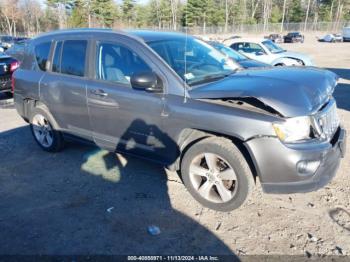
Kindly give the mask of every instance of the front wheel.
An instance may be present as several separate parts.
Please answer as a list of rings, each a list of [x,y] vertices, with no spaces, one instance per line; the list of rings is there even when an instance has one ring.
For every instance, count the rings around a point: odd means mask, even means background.
[[[223,211],[230,211],[241,206],[250,194],[253,183],[253,177],[250,169],[244,157],[238,148],[228,139],[215,137],[211,137],[203,140],[195,144],[187,151],[183,157],[181,167],[181,172],[183,181],[190,194],[202,205],[214,210]]]
[[[48,114],[42,108],[36,107],[33,111],[31,115],[30,124],[31,130],[35,140],[43,150],[50,152],[57,152],[61,150],[64,146],[64,142],[62,134],[58,131],[54,129],[52,123]]]

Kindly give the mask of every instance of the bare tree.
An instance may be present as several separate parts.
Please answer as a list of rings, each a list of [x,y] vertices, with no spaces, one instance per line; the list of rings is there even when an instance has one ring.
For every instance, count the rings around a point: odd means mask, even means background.
[[[177,0],[170,0],[171,8],[172,18],[172,22],[173,30],[176,30],[177,28],[177,23],[178,9],[179,1]]]
[[[304,31],[306,31],[307,24],[308,20],[310,7],[311,1],[312,0],[308,0],[307,8],[306,13],[304,25]]]
[[[6,30],[8,34],[13,35],[15,36],[17,32],[16,27],[16,23],[20,15],[20,13],[18,7],[18,0],[3,0],[0,7],[0,12],[3,17],[4,17],[5,23],[5,30]]]
[[[254,0],[252,0],[251,4],[252,3],[251,9],[252,7],[251,18],[252,19],[254,18],[260,3],[260,0],[257,0],[255,3]]]
[[[263,3],[263,27],[264,31],[266,31],[268,27],[269,20],[271,13],[272,5],[272,1],[270,0],[264,0]]]
[[[40,4],[37,0],[21,0],[20,5],[20,19],[22,23],[23,28],[23,32],[24,32],[28,35],[32,35],[36,34],[41,31],[40,26],[40,16],[43,16]]]
[[[285,18],[286,10],[287,0],[284,0],[283,3],[282,16],[281,27],[280,31],[282,32],[283,31]]]

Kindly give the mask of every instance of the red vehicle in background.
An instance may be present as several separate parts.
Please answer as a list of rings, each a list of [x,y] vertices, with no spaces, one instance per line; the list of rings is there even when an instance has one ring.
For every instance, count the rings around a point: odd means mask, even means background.
[[[12,94],[12,84],[11,86],[12,81],[11,80],[13,72],[19,67],[19,61],[9,56],[4,54],[0,54],[0,93],[3,93]]]

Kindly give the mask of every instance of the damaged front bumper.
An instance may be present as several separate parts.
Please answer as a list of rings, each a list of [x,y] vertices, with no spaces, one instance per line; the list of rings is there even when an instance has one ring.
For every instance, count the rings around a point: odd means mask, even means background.
[[[330,142],[319,143],[315,142],[305,143],[293,145],[284,145],[278,138],[270,137],[261,137],[250,140],[245,143],[252,156],[264,192],[269,193],[293,193],[314,191],[328,184],[335,175],[338,169],[340,163],[340,159],[343,158],[346,150],[346,132],[344,128],[339,127],[337,131]],[[315,170],[311,173],[305,173],[301,172],[300,163],[311,163]]]

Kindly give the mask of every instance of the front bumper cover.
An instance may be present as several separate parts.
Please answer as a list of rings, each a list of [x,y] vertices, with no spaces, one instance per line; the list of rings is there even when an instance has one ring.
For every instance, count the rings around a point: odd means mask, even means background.
[[[0,76],[0,92],[6,92],[11,91],[11,77],[9,76]]]
[[[248,149],[253,157],[255,164],[264,192],[269,193],[298,193],[314,191],[327,185],[335,175],[338,169],[340,163],[340,159],[343,158],[346,151],[346,130],[340,127],[330,142],[322,144],[298,145],[292,148],[288,147],[283,144],[276,138],[264,138],[254,139],[246,143]],[[298,174],[296,166],[298,162],[305,160],[320,160],[320,165],[314,174],[306,177]]]

